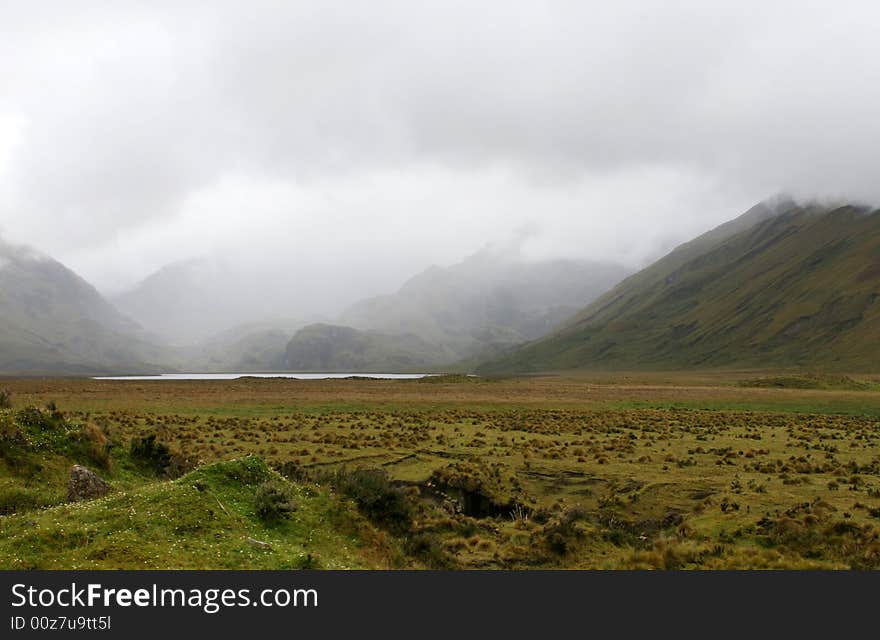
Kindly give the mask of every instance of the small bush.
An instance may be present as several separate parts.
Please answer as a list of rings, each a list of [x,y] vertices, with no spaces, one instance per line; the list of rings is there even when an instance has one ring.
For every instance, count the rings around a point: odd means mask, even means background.
[[[12,407],[11,399],[11,395],[9,391],[5,389],[0,389],[0,409],[7,409]]]
[[[290,480],[297,482],[307,482],[311,480],[310,475],[307,470],[295,461],[287,461],[275,467],[277,471]]]
[[[190,460],[174,452],[165,444],[157,440],[155,433],[147,436],[132,439],[130,445],[130,454],[133,459],[160,475],[171,478],[175,478],[194,469],[196,465]]]
[[[577,526],[577,522],[585,518],[586,514],[581,508],[572,508],[563,512],[556,517],[548,521],[543,527],[543,531],[546,542],[551,551],[559,555],[565,555],[571,548],[574,542],[583,537],[583,530]]]
[[[84,448],[84,453],[93,462],[98,466],[104,469],[110,469],[110,451],[111,445],[105,433],[98,427],[92,423],[86,423],[81,429],[76,438],[77,442]]]
[[[268,521],[276,521],[287,517],[296,510],[296,506],[292,498],[290,488],[282,482],[275,480],[271,480],[262,483],[257,488],[255,494],[256,510],[261,519]]]
[[[45,411],[33,406],[28,406],[16,411],[15,418],[18,424],[35,434],[40,433],[50,433],[64,430],[64,425],[63,416],[56,412],[51,412]]]
[[[41,450],[62,451],[67,449],[71,443],[69,430],[70,426],[60,413],[51,413],[31,405],[18,410],[11,414],[6,411],[3,421],[7,423],[11,420],[19,434],[13,438],[33,450]],[[8,433],[14,433],[7,428],[3,429]]]
[[[358,507],[370,520],[397,530],[407,530],[412,523],[413,508],[404,490],[393,485],[384,471],[380,469],[359,469],[349,472],[343,469],[336,472],[332,479],[333,486],[344,495],[353,499]]]
[[[452,560],[436,535],[425,532],[421,532],[408,539],[406,543],[406,550],[409,554],[421,558],[430,568],[437,569],[447,569],[452,568],[453,564]]]
[[[6,413],[0,416],[0,443],[6,442],[24,444],[27,440],[26,436],[16,423],[10,413]]]

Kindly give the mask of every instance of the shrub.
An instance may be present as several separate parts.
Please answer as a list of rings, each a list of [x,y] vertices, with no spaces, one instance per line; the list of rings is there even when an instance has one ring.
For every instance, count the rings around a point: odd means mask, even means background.
[[[543,531],[546,542],[551,551],[559,555],[564,555],[568,552],[575,541],[583,537],[584,533],[582,529],[577,526],[577,522],[585,518],[586,514],[581,508],[571,508],[563,512],[556,517],[548,521],[543,527]]]
[[[437,569],[447,569],[452,568],[453,562],[436,535],[425,532],[421,532],[408,539],[405,546],[408,553],[414,556],[421,558],[430,568]]]
[[[61,430],[64,426],[64,421],[62,416],[56,412],[52,413],[44,411],[34,406],[28,406],[16,411],[15,418],[18,424],[27,429],[32,433],[47,432],[53,432]]]
[[[276,521],[287,517],[297,509],[293,501],[290,489],[287,485],[277,480],[271,480],[262,483],[257,488],[255,494],[256,510],[261,519],[268,521]]]
[[[54,451],[65,450],[71,443],[69,425],[60,414],[53,414],[33,406],[28,406],[16,411],[11,415],[6,411],[4,423],[11,420],[19,434],[16,438],[22,444],[26,444],[28,448],[38,450],[50,450]]]
[[[110,450],[111,446],[109,440],[104,432],[98,427],[92,423],[84,424],[76,437],[77,442],[84,448],[83,452],[90,460],[103,469],[109,469],[110,465]]]
[[[4,442],[25,443],[27,439],[25,435],[16,423],[10,413],[5,413],[0,416],[0,442]]]
[[[11,395],[9,391],[5,389],[0,389],[0,409],[7,409],[12,407],[11,399]]]
[[[393,485],[384,471],[380,469],[359,469],[349,472],[343,469],[336,472],[332,479],[333,486],[344,495],[353,499],[358,507],[370,520],[397,530],[407,530],[412,522],[413,508],[404,490]]]
[[[170,464],[171,458],[170,450],[166,444],[157,441],[155,433],[138,438],[136,437],[131,440],[130,447],[130,453],[133,459],[145,464],[158,473],[162,473],[166,467]]]
[[[297,482],[306,482],[311,480],[308,471],[295,461],[287,461],[275,467],[277,471],[287,478]]]

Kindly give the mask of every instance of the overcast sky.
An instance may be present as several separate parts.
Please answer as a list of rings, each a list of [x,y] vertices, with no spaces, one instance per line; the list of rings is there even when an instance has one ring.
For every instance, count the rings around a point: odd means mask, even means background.
[[[784,189],[798,195],[880,202],[880,10],[875,2],[670,1],[416,2],[175,1],[39,2],[8,0],[0,4],[0,235],[56,256],[107,292],[125,288],[167,262],[212,253],[290,279],[289,291],[319,312],[332,311],[343,299],[393,288],[430,263],[453,263],[487,243],[523,237],[527,257],[561,256],[616,260],[636,265]]]

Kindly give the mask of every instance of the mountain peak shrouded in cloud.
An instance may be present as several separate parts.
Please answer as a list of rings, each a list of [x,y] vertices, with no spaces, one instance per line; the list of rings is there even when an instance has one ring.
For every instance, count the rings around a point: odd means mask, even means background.
[[[120,313],[98,293],[94,287],[64,265],[27,247],[9,245],[0,240],[0,373],[93,373],[111,371],[153,372],[168,364],[169,354],[151,343],[146,333],[140,326]]]
[[[295,301],[288,299],[286,290],[277,290],[267,297],[268,289],[257,280],[247,282],[252,273],[237,268],[235,264],[222,257],[201,257],[177,262],[164,266],[130,290],[111,297],[113,303],[126,314],[136,319],[165,341],[180,346],[196,344],[239,325],[262,322],[282,317]]]
[[[0,267],[4,263],[8,265],[14,262],[26,262],[47,261],[51,259],[33,248],[26,245],[14,245],[6,242],[0,236]]]
[[[867,2],[805,3],[774,1],[570,3],[558,0],[539,4],[480,3],[465,10],[455,4],[385,2],[334,10],[324,2],[279,3],[224,1],[208,4],[52,3],[52,20],[45,20],[46,7],[4,2],[0,51],[0,228],[9,239],[38,247],[68,264],[103,291],[128,290],[162,265],[200,255],[238,255],[252,261],[274,256],[260,283],[279,271],[298,275],[297,292],[308,286],[304,274],[340,284],[307,295],[322,313],[333,312],[355,297],[377,293],[428,264],[448,264],[536,220],[539,230],[524,241],[528,257],[624,261],[633,267],[733,216],[767,193],[786,188],[797,196],[878,203],[880,192],[873,169],[880,130],[880,48],[875,32],[879,9]]]
[[[878,280],[880,273],[880,211],[856,206],[776,199],[757,205],[744,214],[684,244],[645,269],[628,278],[569,319],[555,331],[479,368],[484,373],[585,369],[602,370],[733,368],[760,368],[850,371],[874,371],[880,353],[877,338],[880,327]]]
[[[432,267],[410,278],[394,293],[360,300],[344,311],[339,318],[339,323],[364,331],[390,336],[416,335],[435,346],[432,364],[477,357],[543,335],[572,315],[576,310],[624,278],[630,271],[618,264],[593,261],[553,260],[524,261],[517,251],[498,251],[489,246],[449,267]]]

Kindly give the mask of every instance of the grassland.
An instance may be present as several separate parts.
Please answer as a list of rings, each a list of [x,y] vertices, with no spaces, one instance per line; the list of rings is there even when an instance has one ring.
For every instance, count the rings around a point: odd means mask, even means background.
[[[880,398],[875,379],[857,376],[804,383],[797,375],[744,371],[691,374],[620,373],[572,377],[552,376],[495,381],[455,377],[432,381],[242,379],[237,381],[129,382],[70,379],[19,379],[0,382],[11,391],[16,415],[25,407],[55,403],[70,434],[91,425],[112,445],[104,473],[115,489],[107,498],[73,505],[63,504],[65,466],[75,460],[89,465],[93,450],[69,446],[39,455],[40,467],[26,478],[7,455],[0,470],[6,491],[27,490],[35,495],[0,518],[0,566],[207,567],[675,568],[880,568]],[[196,469],[174,480],[144,470],[131,458],[128,442],[153,435]],[[289,487],[297,511],[277,522],[263,522],[253,499],[258,485],[273,478]],[[241,465],[256,471],[242,481]]]

